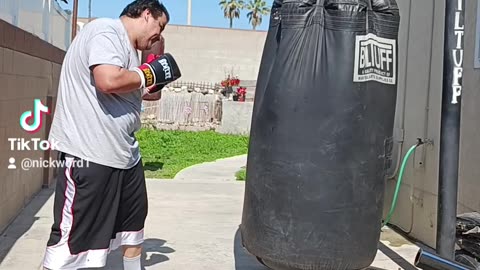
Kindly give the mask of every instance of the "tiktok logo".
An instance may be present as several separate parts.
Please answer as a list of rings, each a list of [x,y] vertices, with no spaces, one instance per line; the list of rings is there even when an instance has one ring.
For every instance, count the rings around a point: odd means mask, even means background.
[[[20,118],[20,125],[23,129],[29,133],[35,133],[39,131],[43,123],[43,120],[42,115],[45,114],[50,114],[49,108],[47,106],[43,105],[40,99],[35,99],[34,102],[34,107],[32,111],[27,111],[22,114]],[[33,118],[33,123],[29,124],[32,120]]]

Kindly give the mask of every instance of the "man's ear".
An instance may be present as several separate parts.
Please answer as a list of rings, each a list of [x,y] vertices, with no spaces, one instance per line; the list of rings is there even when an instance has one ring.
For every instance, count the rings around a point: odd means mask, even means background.
[[[147,23],[148,21],[148,19],[151,14],[150,10],[149,9],[145,9],[142,14],[142,16],[146,21]]]

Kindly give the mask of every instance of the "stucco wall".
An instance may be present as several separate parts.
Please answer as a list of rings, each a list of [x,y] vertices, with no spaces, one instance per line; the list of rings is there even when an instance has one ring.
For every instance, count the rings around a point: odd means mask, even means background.
[[[9,138],[15,138],[27,140],[37,138],[45,141],[49,130],[54,107],[62,61],[64,56],[64,52],[39,38],[0,19],[0,47],[0,87],[1,91],[0,102],[0,233],[5,227],[42,187],[50,184],[54,173],[53,169],[32,168],[28,170],[22,169],[21,162],[25,157],[34,160],[47,160],[56,154],[49,151],[34,150],[32,143],[28,145],[31,150],[20,150],[15,142],[13,148]],[[41,129],[35,134],[28,133],[20,127],[19,120],[22,113],[33,109],[34,101],[37,97],[45,105],[51,109],[52,114],[45,116]],[[15,159],[16,169],[8,169],[10,157]]]
[[[227,74],[238,75],[241,80],[256,80],[266,37],[266,31],[237,30],[214,28],[168,25],[163,34],[165,38],[165,52],[170,52],[176,59],[182,71],[182,81],[195,82],[209,82],[214,83],[219,82],[225,78]]]
[[[216,131],[220,133],[229,134],[249,135],[251,126],[251,121],[253,110],[253,102],[244,102],[228,101],[224,100],[222,106],[222,119],[221,124]]]
[[[397,207],[392,223],[409,232],[411,236],[434,248],[436,240],[439,155],[442,80],[443,72],[443,44],[445,0],[427,0],[421,1],[397,0],[402,15],[399,51],[399,78],[397,112],[395,125],[397,142],[403,140],[403,145],[396,143],[396,151],[401,150],[401,159],[411,146],[416,143],[417,138],[425,138],[433,140],[433,145],[419,147],[408,164],[405,173]],[[460,154],[458,212],[480,211],[480,184],[480,168],[478,164],[480,128],[479,120],[480,110],[480,95],[478,90],[480,83],[480,71],[473,68],[476,33],[477,2],[473,0],[465,0],[465,37],[463,91]],[[392,196],[396,184],[396,180],[388,180],[385,213],[389,210]]]

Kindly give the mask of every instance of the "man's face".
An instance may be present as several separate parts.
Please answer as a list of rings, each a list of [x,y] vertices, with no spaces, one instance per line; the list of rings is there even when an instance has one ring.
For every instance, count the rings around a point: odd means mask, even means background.
[[[150,12],[146,10],[143,17],[144,18],[143,23],[143,30],[141,34],[140,33],[141,38],[138,42],[138,50],[150,50],[155,42],[159,41],[162,33],[165,28],[167,24],[167,19],[165,15],[163,15],[155,19]]]

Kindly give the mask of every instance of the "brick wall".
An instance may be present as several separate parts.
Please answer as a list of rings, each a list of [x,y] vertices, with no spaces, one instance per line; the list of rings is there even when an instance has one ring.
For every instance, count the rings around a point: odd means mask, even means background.
[[[22,159],[26,158],[37,159],[47,159],[51,156],[55,157],[55,152],[35,150],[25,151],[12,151],[9,138],[23,138],[27,140],[34,138],[47,139],[54,108],[61,66],[65,52],[36,37],[31,34],[0,20],[0,233],[16,215],[42,187],[50,185],[54,173],[53,169],[45,169],[37,168],[23,171],[20,165]],[[51,114],[43,118],[43,124],[41,130],[34,134],[27,133],[19,126],[19,119],[22,113],[33,109],[34,99],[41,99],[43,104],[50,108]],[[9,160],[12,156],[16,161],[17,169],[8,170]]]

